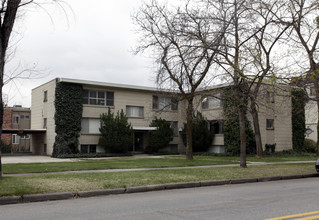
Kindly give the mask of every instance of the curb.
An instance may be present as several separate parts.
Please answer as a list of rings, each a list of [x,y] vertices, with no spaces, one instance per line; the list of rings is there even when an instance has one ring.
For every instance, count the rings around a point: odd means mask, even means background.
[[[58,200],[75,199],[80,198],[100,196],[104,196],[120,194],[133,193],[137,193],[153,191],[167,190],[176,189],[191,188],[211,186],[215,186],[233,184],[239,184],[250,183],[263,182],[283,180],[287,180],[305,178],[310,178],[319,177],[319,173],[312,174],[290,175],[269,177],[251,178],[234,179],[226,180],[217,180],[197,182],[186,182],[155,185],[137,186],[133,187],[113,189],[97,190],[88,191],[72,192],[59,192],[55,193],[33,194],[18,196],[10,196],[0,197],[0,205],[5,205],[23,203],[38,202]]]

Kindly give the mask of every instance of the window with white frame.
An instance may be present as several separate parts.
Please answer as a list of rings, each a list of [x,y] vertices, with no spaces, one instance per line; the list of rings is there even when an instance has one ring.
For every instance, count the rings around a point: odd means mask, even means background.
[[[20,115],[13,115],[13,124],[19,124],[20,117],[18,116]]]
[[[83,92],[83,104],[93,105],[106,106],[114,106],[114,92],[104,91],[90,90],[84,89]]]
[[[100,119],[94,118],[82,118],[81,123],[81,133],[92,134],[99,134],[100,132],[99,128],[100,130],[101,124]]]
[[[171,110],[173,111],[178,110],[178,102],[175,98],[164,96],[158,96],[154,95],[153,98],[153,109],[158,110]]]
[[[12,144],[19,144],[19,139],[20,139],[18,135],[16,134],[12,134]]]
[[[20,115],[20,119],[23,120],[29,120],[30,118],[30,116],[28,115]]]
[[[269,130],[274,130],[274,119],[266,119],[266,129]]]
[[[138,106],[126,106],[126,116],[128,117],[132,117],[143,118],[144,116],[144,107]]]
[[[202,104],[202,109],[213,109],[222,107],[222,105],[221,94],[219,93],[217,94],[216,94],[212,96],[208,96],[203,99]]]

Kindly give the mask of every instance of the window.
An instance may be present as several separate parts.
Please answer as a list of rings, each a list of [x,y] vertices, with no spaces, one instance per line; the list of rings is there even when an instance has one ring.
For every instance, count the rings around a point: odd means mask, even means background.
[[[214,97],[212,96],[205,97],[202,102],[202,109],[213,109],[222,107],[222,105],[221,94],[219,93],[217,94],[215,94]]]
[[[48,91],[46,91],[48,90],[44,91],[43,96],[43,102],[47,102],[48,100]]]
[[[95,105],[104,106],[114,106],[114,92],[103,91],[89,90],[85,90],[84,88],[83,93],[83,104]]]
[[[20,139],[30,139],[30,135],[26,134],[27,135],[22,135],[21,134]]]
[[[174,111],[178,110],[178,100],[175,99],[171,97],[159,96],[154,95],[153,98],[153,109],[160,110],[170,110]]]
[[[13,115],[13,124],[19,124],[19,116],[17,115]]]
[[[100,132],[99,128],[100,130],[101,124],[100,119],[92,118],[83,118],[81,122],[81,133],[94,134],[99,134]]]
[[[134,106],[126,106],[126,116],[129,117],[134,117],[143,118],[144,116],[144,107]]]
[[[22,119],[29,120],[30,118],[30,116],[28,115],[20,115],[20,119],[21,119],[24,120]]]
[[[44,144],[44,148],[42,149],[44,149],[44,153],[47,153],[47,144]]]
[[[81,153],[96,153],[96,145],[81,145]]]
[[[16,134],[12,134],[12,144],[19,144],[19,136]]]
[[[170,121],[171,125],[172,130],[173,128],[174,136],[178,136],[178,122],[176,121],[172,121],[171,122]]]
[[[269,130],[274,130],[274,119],[266,119],[266,129]]]
[[[275,99],[274,101],[274,92],[271,92],[267,91],[267,101],[270,103],[274,103]]]
[[[47,128],[47,118],[43,118],[43,128]]]
[[[316,94],[316,92],[315,87],[311,87],[310,90],[310,96],[315,96]]]
[[[210,130],[213,130],[214,134],[224,134],[224,121],[222,120],[212,120],[214,121],[210,121],[209,126],[210,124]]]

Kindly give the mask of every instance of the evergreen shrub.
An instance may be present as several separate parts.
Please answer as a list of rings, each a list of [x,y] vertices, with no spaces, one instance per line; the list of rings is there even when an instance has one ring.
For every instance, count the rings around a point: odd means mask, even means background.
[[[164,119],[159,118],[155,118],[155,119],[150,125],[150,127],[156,127],[157,129],[153,131],[150,132],[149,139],[149,145],[146,150],[149,153],[153,153],[157,152],[162,148],[164,148],[168,146],[169,142],[173,140],[174,132],[170,125],[170,122],[169,122]]]
[[[133,130],[131,125],[128,120],[122,109],[120,112],[118,111],[115,118],[109,107],[107,113],[103,113],[100,117],[101,122],[101,126],[100,130],[101,134],[98,145],[105,148],[106,152],[115,153],[123,153],[127,151],[132,148],[133,140]]]

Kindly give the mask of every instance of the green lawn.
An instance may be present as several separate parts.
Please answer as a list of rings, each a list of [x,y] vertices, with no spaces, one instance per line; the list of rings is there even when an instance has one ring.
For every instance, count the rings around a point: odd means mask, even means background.
[[[16,164],[3,164],[3,174],[29,173],[33,173],[54,172],[63,171],[86,170],[113,169],[145,168],[157,168],[174,167],[199,166],[229,164],[239,164],[239,157],[213,156],[195,156],[193,161],[186,160],[184,156],[165,156],[156,158],[150,157],[146,158],[126,157],[120,158],[100,159],[96,160],[90,159],[83,159],[79,161],[69,162],[34,163]],[[247,162],[273,162],[315,160],[317,157],[313,154],[308,156],[267,156],[262,158],[252,157],[247,157]]]
[[[252,166],[246,169],[235,167],[203,168],[176,170],[162,170],[142,171],[126,172],[104,173],[50,174],[43,174],[27,176],[13,177],[5,177],[0,182],[0,196],[17,195],[52,192],[63,192],[70,191],[74,192],[86,190],[117,188],[146,185],[169,183],[194,181],[217,180],[254,177],[275,176],[294,174],[302,174],[315,173],[314,164],[281,164],[279,165],[274,165]]]

